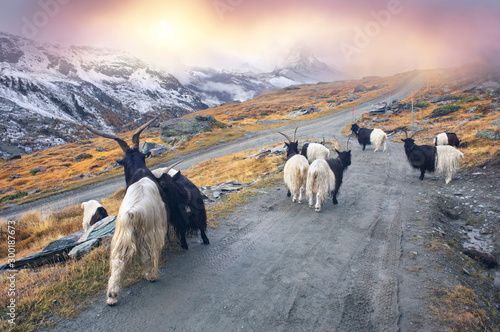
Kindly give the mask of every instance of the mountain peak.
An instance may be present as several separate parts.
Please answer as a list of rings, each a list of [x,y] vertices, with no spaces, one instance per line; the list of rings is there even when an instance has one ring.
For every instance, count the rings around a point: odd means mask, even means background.
[[[280,75],[299,82],[308,83],[312,83],[320,81],[330,81],[335,79],[335,76],[339,74],[327,65],[327,64],[319,60],[314,54],[312,49],[306,45],[300,44],[296,44],[291,49],[282,64],[278,66],[274,69],[273,73]]]

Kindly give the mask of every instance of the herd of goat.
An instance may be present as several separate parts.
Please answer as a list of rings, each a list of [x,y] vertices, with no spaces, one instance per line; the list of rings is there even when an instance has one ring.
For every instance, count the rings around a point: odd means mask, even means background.
[[[122,139],[117,136],[99,131],[85,125],[88,130],[96,135],[115,140],[126,155],[118,163],[124,167],[126,185],[125,194],[117,214],[115,231],[111,243],[110,266],[111,275],[108,282],[107,297],[106,303],[111,306],[117,303],[120,292],[120,286],[128,265],[136,253],[140,255],[146,280],[152,281],[158,278],[159,261],[169,225],[174,229],[183,249],[188,249],[186,234],[199,231],[204,244],[210,243],[206,235],[207,219],[203,196],[197,187],[179,171],[173,169],[180,161],[166,168],[162,168],[151,171],[146,167],[146,155],[139,150],[139,135],[157,118],[154,118],[136,130],[132,138],[132,148]],[[279,131],[287,139],[286,144],[287,159],[283,171],[284,182],[293,201],[302,204],[304,192],[307,198],[309,206],[319,213],[329,194],[332,198],[333,204],[338,204],[337,195],[342,184],[343,174],[351,163],[351,152],[348,138],[344,152],[334,149],[338,156],[330,159],[330,150],[321,143],[305,143],[299,153],[298,142],[295,138],[298,127],[294,132],[292,139]],[[443,133],[436,137],[434,146],[424,145],[416,145],[414,140],[410,137],[403,139],[405,152],[411,165],[421,171],[420,180],[424,177],[425,171],[446,173],[446,185],[450,182],[453,174],[457,171],[462,153],[451,145],[458,146],[459,140],[454,133]],[[382,147],[386,150],[387,135],[381,129],[365,129],[353,123],[351,130],[365,150],[366,145],[375,145],[375,152]],[[107,216],[106,210],[95,199],[81,204],[84,211],[83,226],[85,230],[96,222]]]

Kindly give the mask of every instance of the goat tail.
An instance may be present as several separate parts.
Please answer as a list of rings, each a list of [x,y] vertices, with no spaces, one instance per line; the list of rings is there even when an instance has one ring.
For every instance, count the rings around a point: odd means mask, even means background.
[[[134,219],[135,215],[131,211],[119,216],[117,220],[114,234],[112,239],[111,248],[111,253],[110,260],[119,259],[125,263],[129,261],[134,255],[137,251],[136,242],[134,231]]]

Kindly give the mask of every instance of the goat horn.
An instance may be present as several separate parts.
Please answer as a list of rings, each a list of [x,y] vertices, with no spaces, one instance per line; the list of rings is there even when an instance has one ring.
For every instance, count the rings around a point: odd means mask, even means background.
[[[124,152],[126,152],[129,148],[128,144],[122,139],[115,135],[110,134],[103,132],[97,130],[92,128],[85,124],[82,125],[88,130],[96,135],[107,138],[112,139],[114,139],[119,145],[123,151]]]
[[[323,145],[325,143],[325,139],[323,135],[322,140],[323,138]]]
[[[352,135],[353,134],[350,134],[347,141],[346,146],[346,151],[349,151],[348,147],[349,141]]]
[[[166,170],[166,171],[163,172],[163,174],[168,174],[169,171],[174,167],[184,161],[183,160],[182,158],[181,160],[180,160],[169,166]]]
[[[295,142],[296,134],[296,130],[297,132],[298,127],[297,127],[294,132],[293,137],[293,142]]]
[[[133,148],[139,148],[139,137],[142,131],[145,129],[153,122],[159,117],[159,115],[149,121],[145,124],[138,128],[132,137]]]
[[[286,135],[284,133],[278,132],[279,133],[285,137],[288,141],[288,142],[292,142],[290,138]]]

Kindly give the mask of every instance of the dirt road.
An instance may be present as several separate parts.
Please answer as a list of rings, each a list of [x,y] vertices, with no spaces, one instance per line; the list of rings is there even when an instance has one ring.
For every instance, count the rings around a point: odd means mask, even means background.
[[[54,331],[344,331],[416,331],[429,330],[422,311],[424,307],[418,285],[405,271],[402,265],[402,244],[403,232],[415,223],[415,213],[420,207],[417,198],[422,186],[407,161],[401,144],[389,143],[387,151],[374,153],[372,148],[365,151],[357,144],[352,144],[352,165],[347,169],[337,205],[327,202],[319,214],[305,204],[292,204],[283,185],[266,189],[251,202],[241,207],[215,229],[209,229],[210,246],[203,245],[196,239],[189,239],[189,250],[181,254],[172,256],[162,271],[161,279],[153,283],[143,282],[123,290],[118,306],[108,308],[103,298],[74,320],[60,322]],[[326,128],[339,137],[340,130],[351,117],[349,112],[301,125],[301,137],[314,136]],[[281,140],[274,130],[247,140],[260,144]]]
[[[179,255],[172,256],[162,272],[161,279],[153,283],[142,282],[124,291],[117,307],[107,307],[104,298],[74,320],[60,323],[55,331],[81,330],[90,331],[367,331],[398,331],[402,324],[410,324],[414,311],[405,321],[400,315],[406,309],[399,296],[401,243],[402,231],[411,220],[416,208],[414,182],[417,176],[408,166],[401,146],[391,142],[386,153],[363,152],[359,146],[353,146],[353,161],[346,173],[338,204],[334,206],[330,199],[319,214],[305,204],[293,204],[286,194],[284,186],[269,188],[252,202],[242,207],[215,230],[209,229],[210,246],[201,245],[197,239],[190,239],[189,250]],[[413,290],[405,290],[405,296],[411,297],[412,311],[420,307]]]

